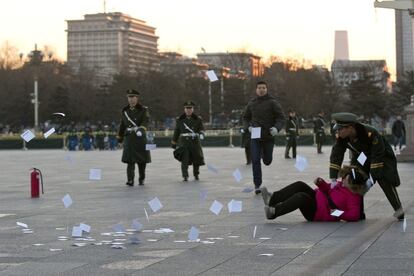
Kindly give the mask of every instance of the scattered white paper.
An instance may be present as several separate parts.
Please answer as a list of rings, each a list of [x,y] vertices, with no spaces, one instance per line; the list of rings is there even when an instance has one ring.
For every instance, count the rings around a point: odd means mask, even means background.
[[[344,213],[344,211],[336,209],[332,212],[331,211],[331,216],[333,216],[338,217]]]
[[[22,135],[21,133],[21,137],[27,142],[31,141],[34,137],[35,139],[35,135],[30,130],[26,130]]]
[[[174,241],[174,243],[184,243],[187,241],[181,240],[178,240]]]
[[[146,144],[146,149],[147,151],[156,150],[157,146],[156,148],[156,144]]]
[[[205,201],[207,198],[207,191],[205,190],[201,190],[200,193],[200,199],[201,201]]]
[[[17,225],[24,228],[28,228],[28,225],[24,223],[20,222],[16,222]]]
[[[407,221],[405,217],[403,221],[403,227],[402,225],[403,231],[404,232],[406,232],[407,225]]]
[[[258,239],[263,240],[268,240],[272,238],[268,237],[261,237]]]
[[[62,249],[49,248],[51,249],[48,249],[52,252],[58,251],[62,251]]]
[[[82,235],[82,229],[78,226],[74,226],[72,230],[72,237],[81,237]]]
[[[89,174],[89,180],[101,180],[101,169],[90,169]]]
[[[369,176],[369,177],[372,183],[375,183],[370,173]]]
[[[218,172],[218,168],[213,165],[209,164],[207,164],[207,166],[208,170],[212,172],[217,174]]]
[[[44,138],[47,139],[51,134],[55,133],[55,128],[54,127],[52,128],[46,132],[44,134]]]
[[[54,228],[59,231],[63,231],[67,229],[64,227],[56,227],[58,228]]]
[[[156,196],[155,198],[154,198],[150,201],[148,203],[154,213],[160,210],[163,206],[160,201]]]
[[[126,232],[124,227],[121,223],[117,223],[119,224],[115,224],[113,227],[113,230],[116,232]]]
[[[199,231],[196,227],[192,226],[189,232],[188,236],[188,240],[191,241],[196,241],[198,239],[199,235]]]
[[[234,213],[243,211],[242,210],[242,201],[237,201],[233,199],[228,203],[228,209],[229,213]]]
[[[116,249],[126,249],[126,247],[122,245],[112,245],[111,248]]]
[[[22,229],[23,234],[32,234],[35,232],[33,230],[29,229]]]
[[[91,226],[90,226],[86,224],[82,223],[78,226],[80,227],[82,231],[89,233],[91,229]]]
[[[201,243],[206,244],[213,244],[216,242],[210,241],[201,241]]]
[[[256,237],[257,227],[256,225],[254,228],[253,235],[253,239]]]
[[[356,179],[356,176],[354,168],[352,168],[351,172],[352,170],[353,179]]]
[[[239,236],[228,236],[228,238],[239,238]]]
[[[366,155],[362,152],[361,152],[357,159],[357,160],[362,166],[366,163],[365,162],[367,159]]]
[[[237,182],[240,182],[242,179],[242,175],[239,169],[236,169],[232,174],[234,178]]]
[[[139,231],[142,230],[143,226],[144,225],[140,223],[138,219],[133,219],[135,220],[132,220],[131,229],[132,227],[135,231]]]
[[[214,71],[215,70],[210,70],[206,72],[208,79],[209,77],[210,82],[218,81],[218,79]]]
[[[289,230],[288,229],[288,228],[278,227],[280,228],[276,228],[283,231]]]
[[[32,245],[34,246],[43,246],[45,244],[37,243],[35,244]]]
[[[252,127],[251,132],[251,139],[260,139],[261,137],[261,127]]]
[[[243,189],[242,192],[245,193],[249,193],[253,191],[254,191],[254,189],[250,187],[247,187]]]
[[[67,208],[71,206],[73,202],[69,194],[66,194],[62,199],[62,201],[64,205],[65,208]]]
[[[212,204],[210,208],[210,211],[217,215],[218,215],[223,207],[223,204],[222,204],[216,200],[215,200]]]
[[[147,221],[149,222],[149,216],[146,209],[144,208],[145,213]]]
[[[307,168],[308,164],[307,159],[305,157],[298,155],[297,154],[296,159],[295,167],[298,171],[302,172]]]
[[[274,254],[270,253],[264,253],[259,255],[260,256],[266,256],[271,257],[269,256],[274,256]]]
[[[85,245],[88,243],[73,243],[72,246],[79,247],[87,246]]]
[[[157,242],[159,240],[155,239],[147,239],[147,241],[152,242]]]

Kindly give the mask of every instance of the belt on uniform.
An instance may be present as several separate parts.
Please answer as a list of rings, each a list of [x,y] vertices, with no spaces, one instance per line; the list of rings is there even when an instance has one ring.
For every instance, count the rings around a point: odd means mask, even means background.
[[[198,134],[194,133],[184,133],[182,134],[181,135],[181,136],[186,137],[193,137],[194,138],[198,136]]]

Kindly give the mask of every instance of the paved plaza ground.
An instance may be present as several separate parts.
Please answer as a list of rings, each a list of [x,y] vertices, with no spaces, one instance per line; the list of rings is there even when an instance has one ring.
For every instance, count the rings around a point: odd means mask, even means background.
[[[361,222],[307,223],[298,210],[270,222],[265,219],[262,197],[242,192],[245,187],[252,187],[251,167],[245,165],[243,150],[239,148],[204,148],[206,163],[217,167],[217,173],[202,167],[199,181],[182,182],[179,165],[172,157],[172,149],[162,148],[152,152],[152,163],[148,165],[145,186],[126,187],[125,182],[125,164],[120,163],[121,151],[70,152],[61,150],[0,151],[0,275],[365,275],[414,275],[414,163],[398,163],[402,183],[398,190],[406,211],[407,227],[404,233],[402,223],[392,217],[393,211],[379,186],[375,186],[365,197],[366,220]],[[294,167],[295,161],[283,159],[283,148],[277,147],[274,152],[274,162],[263,169],[264,185],[273,191],[299,179],[311,184],[316,175],[328,179],[329,149],[325,148],[325,154],[317,155],[314,147],[298,147],[298,153],[306,157],[310,166],[302,173]],[[42,169],[46,193],[38,199],[30,199],[29,169],[33,167]],[[78,241],[73,238],[61,241],[58,236],[71,236],[71,227],[80,223],[91,225],[90,235],[94,240]],[[120,223],[128,230],[133,219],[138,219],[143,225],[143,231],[138,233],[114,234],[113,226]],[[242,201],[242,213],[229,213],[227,205],[232,199]],[[154,214],[147,202],[157,196],[164,207]],[[188,242],[188,231],[193,226],[199,229],[199,242]],[[208,210],[215,199],[225,205],[218,216]],[[90,168],[102,169],[102,180],[89,181]],[[15,222],[23,222],[33,230],[33,234],[25,234]],[[74,203],[66,210],[61,200],[68,193]],[[124,243],[125,249],[112,249],[110,242]],[[243,177],[239,184],[232,174],[238,168]],[[173,229],[173,233],[159,233],[152,231],[161,228]],[[138,244],[130,244],[131,237],[140,239]],[[87,243],[79,248],[74,243]],[[147,221],[145,209],[150,217]],[[110,236],[101,234],[110,232]]]

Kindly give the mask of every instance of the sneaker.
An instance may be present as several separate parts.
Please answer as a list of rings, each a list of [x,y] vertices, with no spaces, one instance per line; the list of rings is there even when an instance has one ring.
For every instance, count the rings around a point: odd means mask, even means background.
[[[261,193],[261,192],[260,188],[255,188],[255,194],[257,195]]]
[[[133,185],[134,187],[134,182],[132,181],[127,181],[126,184],[127,185],[132,187]]]
[[[271,195],[268,191],[266,187],[262,187],[261,190],[261,192],[265,206],[268,206],[270,201]]]
[[[276,218],[275,209],[274,207],[265,206],[264,208],[267,220],[268,219],[274,219]]]

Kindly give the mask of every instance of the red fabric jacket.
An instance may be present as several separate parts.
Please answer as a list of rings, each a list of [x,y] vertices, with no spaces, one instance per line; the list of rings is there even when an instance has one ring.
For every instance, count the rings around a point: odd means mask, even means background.
[[[337,221],[341,220],[350,221],[358,221],[360,218],[360,211],[362,200],[362,196],[354,193],[347,188],[343,186],[343,182],[338,181],[336,186],[332,190],[330,183],[325,182],[323,179],[319,178],[316,185],[319,187],[315,189],[316,195],[317,209],[314,217],[314,221]],[[345,211],[341,216],[337,217],[331,215],[332,211],[326,195],[327,193],[335,204],[338,210]]]

